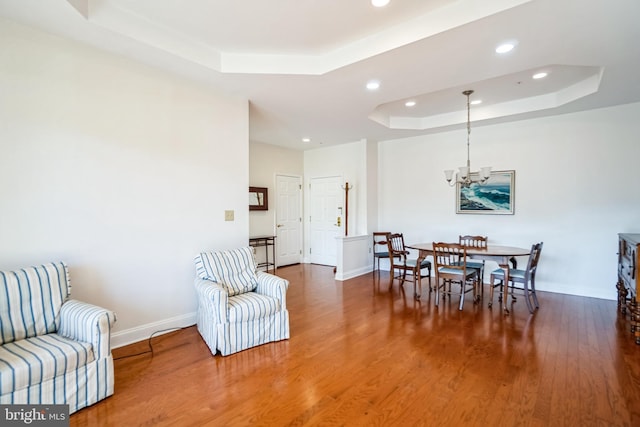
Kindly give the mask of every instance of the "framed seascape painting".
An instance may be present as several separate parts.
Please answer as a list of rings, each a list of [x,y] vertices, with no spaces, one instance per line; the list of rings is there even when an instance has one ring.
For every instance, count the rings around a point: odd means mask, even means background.
[[[489,179],[484,184],[474,183],[467,187],[463,187],[458,183],[456,186],[456,213],[461,214],[514,214],[515,194],[515,170],[507,171],[492,171]],[[471,175],[477,177],[477,173]]]

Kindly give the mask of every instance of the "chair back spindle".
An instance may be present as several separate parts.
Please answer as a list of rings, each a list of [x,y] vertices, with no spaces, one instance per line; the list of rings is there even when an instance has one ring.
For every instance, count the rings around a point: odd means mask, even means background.
[[[433,254],[436,266],[436,267],[444,267],[461,270],[463,273],[466,269],[466,246],[460,244],[450,243],[441,243],[433,243],[434,254]]]
[[[469,247],[478,248],[487,248],[487,240],[488,240],[487,236],[473,235],[459,235],[459,244]]]

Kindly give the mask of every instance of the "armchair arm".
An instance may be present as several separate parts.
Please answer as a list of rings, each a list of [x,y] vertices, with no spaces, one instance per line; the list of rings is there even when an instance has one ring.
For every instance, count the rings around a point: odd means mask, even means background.
[[[61,308],[60,315],[60,325],[58,329],[58,334],[71,339],[91,343],[96,354],[96,359],[104,358],[110,355],[111,351],[110,341],[111,335],[111,328],[114,324],[116,320],[115,313],[100,307],[87,303],[72,299],[64,303]]]
[[[265,295],[270,296],[279,300],[281,304],[281,309],[286,311],[286,293],[289,285],[289,281],[280,277],[261,271],[257,272],[258,285],[255,292]]]
[[[197,313],[207,313],[212,316],[213,316],[216,324],[228,322],[228,293],[224,286],[214,281],[204,279],[196,278],[194,284],[197,293],[199,309]]]

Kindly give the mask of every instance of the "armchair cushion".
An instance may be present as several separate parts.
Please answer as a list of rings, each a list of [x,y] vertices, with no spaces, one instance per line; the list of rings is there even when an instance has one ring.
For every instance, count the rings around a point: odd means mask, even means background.
[[[280,311],[280,304],[278,300],[274,298],[254,292],[248,292],[229,299],[228,312],[228,322],[234,323],[250,321],[269,316]]]
[[[3,366],[3,370],[0,376],[0,394],[4,394],[27,388],[51,380],[56,377],[63,376],[68,372],[72,372],[94,361],[94,354],[90,343],[71,340],[54,333],[17,341],[0,346],[0,360]]]
[[[195,259],[197,273],[200,278],[219,283],[225,287],[229,296],[237,295],[253,291],[258,286],[255,261],[252,248],[245,247],[233,250],[216,252],[204,252],[199,254]]]

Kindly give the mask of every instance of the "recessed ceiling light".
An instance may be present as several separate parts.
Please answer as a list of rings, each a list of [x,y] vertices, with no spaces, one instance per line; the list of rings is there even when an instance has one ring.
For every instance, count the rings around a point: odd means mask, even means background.
[[[375,7],[382,7],[386,6],[389,2],[391,0],[371,0],[371,4]]]
[[[379,89],[380,85],[380,82],[375,80],[371,80],[366,84],[366,88],[369,90],[375,90]]]
[[[472,105],[477,105],[482,103],[482,100],[478,99],[476,100],[474,100],[469,103]]]
[[[416,101],[410,100],[412,101],[407,101],[405,104],[406,107],[412,107],[416,105]]]
[[[306,138],[302,138],[302,142],[307,143],[308,143],[312,140],[310,138],[304,137]]]
[[[510,42],[509,43],[505,43],[500,45],[495,49],[496,53],[502,54],[505,53],[510,52],[515,46],[515,44]]]
[[[541,79],[547,76],[549,74],[545,72],[540,72],[535,74],[531,77],[534,79]]]

